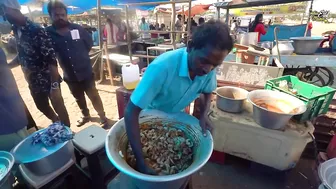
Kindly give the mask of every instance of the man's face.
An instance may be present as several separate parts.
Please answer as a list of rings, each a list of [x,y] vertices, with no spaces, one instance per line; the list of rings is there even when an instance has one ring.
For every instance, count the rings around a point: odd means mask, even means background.
[[[68,20],[66,10],[62,8],[55,8],[51,13],[51,19],[54,25],[58,28],[63,28],[67,26],[68,26]]]
[[[142,18],[142,23],[145,23],[145,18]]]
[[[201,49],[195,49],[193,48],[189,49],[188,58],[189,70],[194,74],[198,76],[202,76],[207,74],[217,67],[220,66],[229,52],[228,50],[219,50],[209,45]]]

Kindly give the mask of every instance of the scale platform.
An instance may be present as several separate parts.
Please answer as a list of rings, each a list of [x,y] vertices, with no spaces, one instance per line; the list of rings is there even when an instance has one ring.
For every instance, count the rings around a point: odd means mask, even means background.
[[[273,130],[262,127],[255,122],[252,116],[252,105],[246,101],[245,109],[242,113],[236,114],[225,112],[218,109],[215,102],[211,106],[211,112],[209,117],[214,126],[213,134],[214,142],[214,150],[246,159],[280,170],[287,170],[293,168],[299,160],[303,151],[308,143],[312,141],[311,137],[308,133],[314,133],[314,127],[311,122],[306,122],[301,124],[291,120],[287,125],[284,130]]]

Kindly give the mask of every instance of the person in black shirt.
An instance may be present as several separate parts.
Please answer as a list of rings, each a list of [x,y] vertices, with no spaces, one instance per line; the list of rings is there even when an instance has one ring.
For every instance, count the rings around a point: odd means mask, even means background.
[[[8,20],[13,26],[14,35],[16,39],[18,55],[10,64],[20,64],[27,82],[28,82],[30,91],[37,108],[53,122],[60,120],[66,125],[70,127],[70,120],[61,94],[60,87],[61,78],[58,72],[55,52],[53,48],[51,39],[42,27],[32,22],[21,13],[19,4],[16,0],[0,1],[0,8],[1,12],[0,15],[4,17],[4,20]],[[54,111],[50,106],[49,99],[50,99],[54,108],[58,115]],[[19,6],[14,6],[16,4]]]
[[[51,35],[60,66],[62,67],[64,74],[64,80],[68,85],[70,90],[75,98],[78,105],[82,112],[83,116],[77,123],[77,126],[81,126],[90,121],[90,115],[85,98],[85,92],[91,101],[101,120],[101,125],[107,126],[107,118],[106,118],[103,106],[102,101],[96,88],[91,64],[90,60],[89,53],[93,45],[92,37],[84,28],[78,25],[70,23],[67,18],[67,8],[61,1],[50,1],[48,5],[48,12],[53,24],[47,28],[48,33]]]

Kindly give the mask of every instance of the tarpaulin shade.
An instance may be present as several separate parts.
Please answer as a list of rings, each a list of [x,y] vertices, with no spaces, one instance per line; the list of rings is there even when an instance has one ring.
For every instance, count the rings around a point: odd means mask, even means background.
[[[191,16],[198,15],[202,14],[208,10],[210,9],[208,8],[212,5],[194,5],[196,6],[192,6],[191,11]],[[186,14],[184,15],[189,16],[189,10],[184,10],[184,13],[182,14]]]
[[[214,3],[215,8],[216,7],[223,8],[242,8],[258,6],[263,6],[281,4],[291,3],[308,1],[310,0],[230,0],[226,0],[223,2]]]
[[[68,6],[77,7],[77,10],[74,9],[70,11],[68,10],[70,15],[71,14],[76,14],[81,12],[81,13],[91,9],[97,7],[97,0],[61,0]],[[101,6],[118,6],[118,4],[124,4],[137,3],[141,2],[168,1],[166,0],[101,0]],[[30,3],[33,3],[35,6],[37,1],[38,2],[44,1],[44,10],[45,10],[46,4],[50,1],[48,0],[19,0],[19,3],[22,5]],[[136,8],[144,9],[148,9],[153,7],[157,5],[147,5],[145,6],[137,6]],[[47,13],[47,11],[42,12]],[[75,13],[71,12],[74,11]]]

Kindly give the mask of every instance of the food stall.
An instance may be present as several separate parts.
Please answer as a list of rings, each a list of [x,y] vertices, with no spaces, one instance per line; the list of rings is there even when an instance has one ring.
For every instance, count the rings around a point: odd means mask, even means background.
[[[277,25],[271,25],[266,35],[261,37],[261,42],[258,46],[263,46],[263,44],[273,44],[266,47],[272,51],[268,54],[271,63],[273,58],[277,57],[280,61],[284,68],[284,75],[297,75],[303,80],[319,86],[325,86],[332,85],[334,81],[334,75],[327,67],[333,67],[333,63],[336,59],[336,57],[333,52],[335,51],[334,46],[334,40],[330,42],[331,46],[328,48],[322,48],[326,38],[322,37],[302,37],[307,34],[308,24],[306,25],[289,26]],[[231,9],[248,7],[272,5],[297,2],[303,2],[298,0],[278,1],[269,0],[265,1],[257,1],[249,0],[243,3],[238,1],[224,2],[215,3],[214,6],[217,8],[219,16],[221,9],[226,9],[227,13]],[[281,58],[277,54],[277,45],[273,45],[277,37],[280,42],[278,43],[284,44],[279,47],[280,51],[291,51],[286,53],[280,52]],[[226,59],[226,61],[236,61],[236,54],[231,53]],[[304,49],[310,51],[301,51]],[[227,17],[227,23],[229,18]],[[252,45],[258,45],[257,43]],[[312,7],[313,2],[311,4]],[[310,12],[311,14],[311,7]]]

